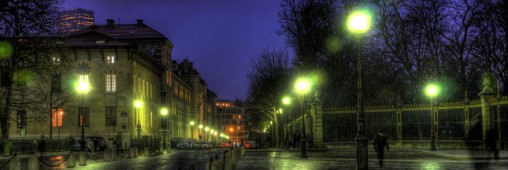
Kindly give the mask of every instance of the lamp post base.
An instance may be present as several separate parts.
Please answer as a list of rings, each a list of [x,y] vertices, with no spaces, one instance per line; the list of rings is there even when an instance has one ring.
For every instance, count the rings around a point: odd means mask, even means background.
[[[357,161],[356,164],[357,170],[367,170],[368,168],[368,148],[367,143],[368,145],[368,139],[365,137],[357,137],[356,139],[355,137],[356,147],[356,153],[357,151],[356,157]]]
[[[302,138],[301,143],[301,158],[309,158],[307,157],[306,142],[306,138]]]
[[[435,137],[432,133],[430,137],[431,138],[430,141],[431,142],[430,145],[430,151],[436,151],[437,150],[436,147]]]

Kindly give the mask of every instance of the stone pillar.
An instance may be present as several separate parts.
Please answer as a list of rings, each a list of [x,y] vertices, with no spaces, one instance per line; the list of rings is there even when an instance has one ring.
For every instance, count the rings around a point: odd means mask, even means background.
[[[324,147],[323,140],[323,125],[322,106],[321,102],[317,99],[316,99],[313,104],[313,112],[315,113],[311,114],[314,116],[313,121],[313,139],[315,148],[322,148]]]
[[[484,73],[482,78],[483,78],[482,84],[483,86],[482,90],[479,94],[481,101],[482,113],[481,117],[482,123],[482,135],[483,145],[485,149],[485,142],[487,134],[487,133],[491,128],[491,107],[490,109],[491,104],[497,100],[496,96],[497,94],[496,90],[498,89],[497,86],[497,80],[493,74],[489,73]]]

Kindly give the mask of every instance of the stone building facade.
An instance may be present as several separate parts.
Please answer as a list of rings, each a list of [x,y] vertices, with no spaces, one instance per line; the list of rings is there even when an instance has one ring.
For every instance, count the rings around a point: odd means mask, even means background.
[[[53,73],[60,78],[48,82],[52,87],[57,84],[60,89],[51,94],[56,97],[65,95],[69,96],[65,102],[51,104],[51,116],[35,116],[40,114],[30,110],[20,113],[11,113],[16,120],[11,123],[10,133],[12,138],[38,138],[42,135],[48,136],[51,132],[54,139],[81,138],[83,128],[85,137],[97,136],[103,137],[109,141],[120,140],[123,148],[130,146],[130,139],[149,137],[161,139],[164,131],[170,131],[166,137],[169,141],[174,138],[190,138],[192,133],[191,129],[198,130],[188,125],[191,120],[199,124],[213,123],[205,121],[205,111],[214,112],[214,108],[207,109],[207,102],[216,100],[216,95],[207,96],[207,92],[213,94],[207,87],[205,81],[200,78],[198,73],[194,68],[186,69],[175,62],[173,67],[171,52],[173,45],[169,39],[157,31],[144,24],[142,20],[137,20],[136,24],[115,24],[113,20],[108,19],[106,25],[94,25],[65,37],[52,38],[55,46],[62,46],[61,50],[50,57],[55,67],[67,64],[65,71]],[[77,90],[79,80],[89,80],[89,90],[85,93]],[[168,110],[168,115],[160,114],[163,108]],[[192,63],[186,59],[183,63]],[[195,132],[196,140],[199,133]]]

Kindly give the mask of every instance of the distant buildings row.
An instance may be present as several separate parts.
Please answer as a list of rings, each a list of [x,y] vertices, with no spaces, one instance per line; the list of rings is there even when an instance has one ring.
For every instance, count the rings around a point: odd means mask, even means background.
[[[13,111],[11,117],[16,118],[16,123],[11,124],[10,133],[12,138],[35,138],[41,135],[48,135],[51,127],[54,139],[58,128],[58,137],[64,138],[73,136],[80,139],[83,125],[85,136],[99,136],[109,139],[122,141],[122,147],[128,147],[130,139],[149,137],[164,138],[168,140],[179,138],[191,138],[201,141],[219,141],[224,136],[223,140],[240,141],[247,138],[247,116],[240,101],[230,102],[217,100],[217,95],[207,87],[207,83],[200,77],[199,73],[188,59],[178,62],[172,59],[173,44],[167,37],[143,23],[143,20],[137,20],[135,24],[115,24],[114,20],[108,19],[106,25],[94,25],[93,11],[77,9],[61,12],[59,27],[66,35],[52,42],[64,49],[57,54],[53,54],[50,60],[55,68],[71,66],[63,71],[54,71],[50,82],[52,99],[69,101],[50,103],[52,114],[44,119],[34,119],[36,113],[29,109]],[[227,107],[225,103],[232,104]]]

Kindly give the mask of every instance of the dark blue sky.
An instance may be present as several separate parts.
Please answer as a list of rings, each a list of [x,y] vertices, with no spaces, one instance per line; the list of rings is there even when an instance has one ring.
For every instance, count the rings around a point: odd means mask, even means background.
[[[95,11],[95,24],[104,24],[107,18],[114,19],[116,23],[133,24],[136,19],[144,19],[144,23],[154,28],[169,38],[174,43],[173,58],[180,62],[185,58],[189,58],[200,73],[201,77],[208,83],[208,87],[218,95],[220,99],[227,99],[232,100],[236,98],[245,100],[247,95],[248,80],[247,75],[250,69],[252,61],[257,58],[263,49],[272,49],[287,48],[284,37],[276,33],[280,28],[278,13],[280,9],[280,0],[67,0],[63,5],[63,9],[82,8]]]

